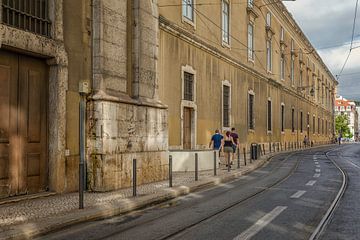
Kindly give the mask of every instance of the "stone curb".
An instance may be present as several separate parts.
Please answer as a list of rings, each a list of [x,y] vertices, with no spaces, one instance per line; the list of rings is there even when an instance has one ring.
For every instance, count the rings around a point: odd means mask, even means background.
[[[170,200],[180,196],[186,195],[193,192],[212,187],[231,181],[243,175],[245,175],[253,171],[267,163],[273,156],[280,154],[294,152],[298,152],[299,150],[289,151],[271,153],[265,156],[260,157],[260,159],[255,161],[251,166],[243,166],[238,170],[237,168],[234,172],[221,176],[208,177],[198,181],[189,184],[185,186],[181,186],[163,189],[157,193],[138,197],[134,199],[123,199],[120,204],[109,204],[99,207],[94,207],[81,210],[77,209],[60,215],[38,220],[34,220],[30,222],[16,225],[7,226],[0,230],[0,239],[8,240],[9,239],[15,240],[20,239],[29,239],[54,231],[59,230],[68,226],[92,220],[98,220],[126,213]]]

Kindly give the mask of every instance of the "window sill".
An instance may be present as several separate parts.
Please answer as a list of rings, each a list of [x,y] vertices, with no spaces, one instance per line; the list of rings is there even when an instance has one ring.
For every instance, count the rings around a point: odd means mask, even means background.
[[[192,20],[191,20],[184,16],[182,16],[182,23],[189,25],[194,28],[194,30],[196,29],[195,20],[196,19]]]
[[[222,47],[225,48],[231,49],[230,43],[229,43],[222,41]]]

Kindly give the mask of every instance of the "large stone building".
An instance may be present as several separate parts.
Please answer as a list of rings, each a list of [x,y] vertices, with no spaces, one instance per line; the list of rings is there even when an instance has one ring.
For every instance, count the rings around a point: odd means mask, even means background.
[[[282,3],[267,0],[236,4],[226,0],[16,0],[0,0],[0,141],[0,197],[4,197],[46,191],[63,192],[76,191],[78,186],[79,142],[79,84],[88,83],[91,89],[87,97],[87,186],[89,190],[104,191],[131,186],[131,160],[138,159],[139,184],[167,178],[167,157],[169,149],[193,150],[206,147],[212,133],[217,128],[224,130],[234,126],[240,131],[241,143],[258,142],[300,142],[306,134],[314,141],[327,141],[333,133],[333,94],[337,83],[331,74]]]
[[[160,78],[159,89],[161,101],[169,106],[169,148],[173,150],[178,149],[193,149],[206,148],[215,129],[228,130],[232,127],[238,129],[242,145],[253,142],[302,142],[306,134],[313,142],[327,141],[332,137],[334,128],[333,116],[334,94],[337,83],[332,75],[281,1],[246,1],[242,3],[225,0],[210,1],[204,0],[158,0],[160,33],[160,51],[159,58]]]

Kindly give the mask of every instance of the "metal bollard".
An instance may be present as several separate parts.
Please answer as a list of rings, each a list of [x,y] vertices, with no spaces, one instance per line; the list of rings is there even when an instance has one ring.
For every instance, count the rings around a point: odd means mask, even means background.
[[[218,175],[217,174],[217,169],[216,156],[217,154],[215,150],[214,152],[214,176]]]
[[[172,157],[173,156],[169,155],[169,187],[172,187],[173,186],[172,181]]]
[[[262,144],[263,148],[263,155],[266,155],[265,144]]]
[[[198,181],[198,155],[199,154],[195,153],[195,181]]]
[[[246,158],[246,150],[247,149],[243,148],[244,160],[244,165],[246,166],[247,165]]]
[[[137,181],[137,177],[136,174],[137,176],[136,166],[137,168],[136,159],[133,159],[133,196],[134,198],[137,194],[137,184],[136,179]]]
[[[287,145],[285,141],[284,145],[284,149],[286,152],[287,148]]]
[[[269,141],[269,153],[271,153],[271,143]]]

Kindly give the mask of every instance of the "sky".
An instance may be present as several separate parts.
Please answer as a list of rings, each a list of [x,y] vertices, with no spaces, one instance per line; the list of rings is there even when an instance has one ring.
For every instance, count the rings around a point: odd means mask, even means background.
[[[352,32],[355,13],[356,0],[297,0],[294,2],[283,1],[285,5],[312,44],[335,77],[339,74],[349,53],[350,45],[352,37]],[[353,48],[351,54],[342,74],[338,78],[339,85],[338,88],[338,93],[348,99],[360,101],[360,10],[360,1],[357,11]]]

